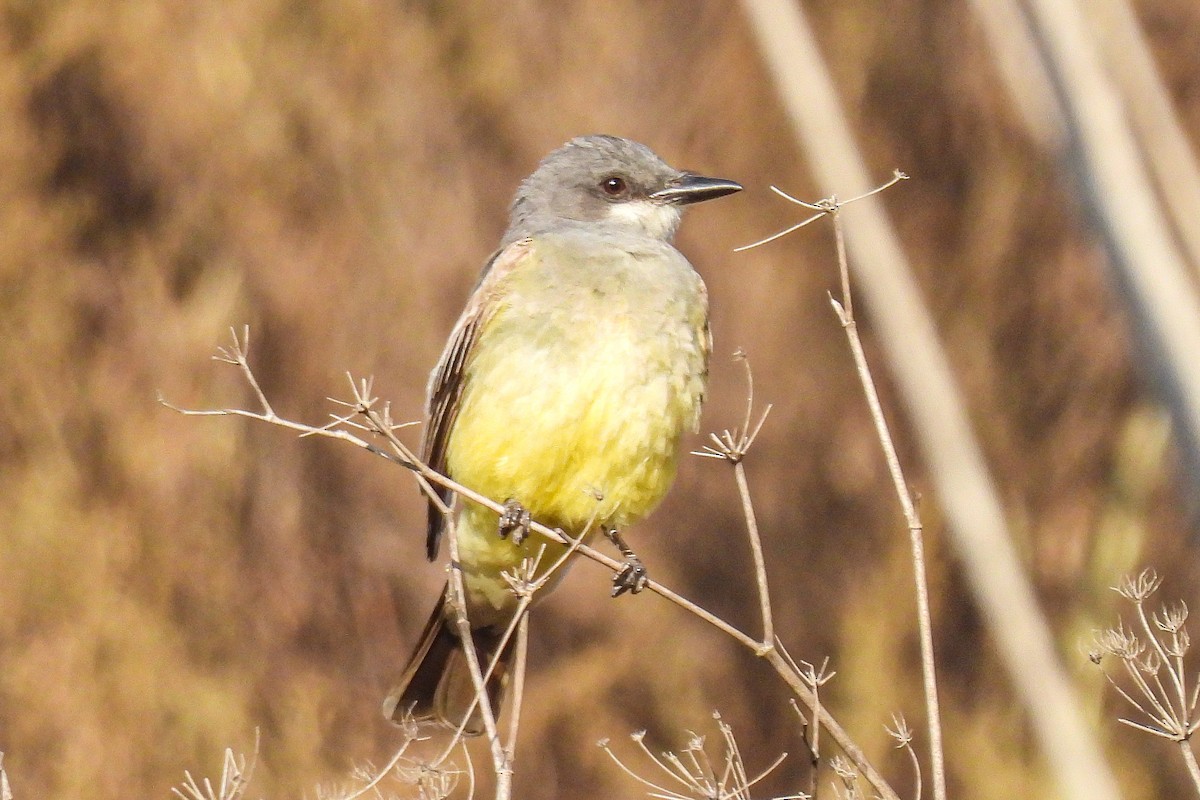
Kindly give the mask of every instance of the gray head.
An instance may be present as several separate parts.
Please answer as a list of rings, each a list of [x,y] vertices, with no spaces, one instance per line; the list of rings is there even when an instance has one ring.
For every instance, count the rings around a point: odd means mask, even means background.
[[[576,223],[609,227],[620,231],[669,241],[677,228],[684,205],[730,194],[742,188],[738,183],[726,180],[699,176],[671,167],[644,145],[624,138],[602,135],[577,137],[550,153],[521,185],[512,206],[510,226],[505,236],[505,243],[567,224]]]

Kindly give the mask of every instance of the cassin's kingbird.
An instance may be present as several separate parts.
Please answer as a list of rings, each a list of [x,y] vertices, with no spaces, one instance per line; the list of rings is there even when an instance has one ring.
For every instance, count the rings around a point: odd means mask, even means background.
[[[658,504],[674,479],[681,435],[697,428],[705,388],[710,342],[706,288],[699,275],[671,243],[685,205],[740,191],[740,184],[673,169],[645,146],[626,139],[599,135],[576,138],[548,155],[518,189],[500,248],[488,262],[429,380],[423,457],[430,466],[485,496],[504,502],[510,512],[502,517],[472,502],[463,502],[457,518],[457,541],[472,635],[484,669],[496,654],[519,601],[502,574],[541,552],[542,570],[564,553],[563,547],[538,535],[504,535],[531,519],[576,537],[620,529],[642,518]],[[405,714],[455,727],[464,719],[475,694],[445,592],[399,682],[384,702],[384,714],[398,722]],[[503,648],[487,691],[497,714],[510,647]],[[431,503],[428,520],[427,555],[435,558],[445,519]],[[479,731],[478,711],[466,728]],[[639,588],[636,577],[616,589]]]

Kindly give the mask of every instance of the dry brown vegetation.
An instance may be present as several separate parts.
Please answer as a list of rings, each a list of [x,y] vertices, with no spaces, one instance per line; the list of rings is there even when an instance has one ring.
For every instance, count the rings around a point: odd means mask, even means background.
[[[793,220],[766,185],[817,198],[738,6],[719,2],[454,4],[252,0],[224,5],[10,0],[0,6],[0,721],[4,766],[16,797],[165,797],[184,771],[217,773],[223,747],[248,748],[262,729],[255,795],[293,797],[389,756],[400,737],[377,711],[444,578],[423,556],[423,504],[406,473],[361,452],[243,421],[183,419],[155,404],[156,391],[193,408],[252,402],[238,378],[205,360],[233,324],[253,326],[255,372],[281,413],[320,422],[346,371],[373,375],[398,418],[419,418],[425,379],[479,269],[503,229],[511,190],[545,152],[577,133],[607,132],[644,140],[673,163],[740,180],[748,192],[689,212],[679,242],[710,285],[716,350],[706,428],[736,424],[744,392],[734,349],[750,353],[760,400],[775,406],[747,467],[764,536],[780,634],[798,659],[831,658],[838,673],[822,696],[901,790],[909,769],[883,729],[896,710],[921,718],[908,541],[843,339],[825,295],[837,279],[827,227],[735,256],[730,251]],[[1079,644],[1114,618],[1118,577],[1149,563],[1165,577],[1164,597],[1196,600],[1195,505],[1123,305],[1061,161],[1032,142],[1007,100],[966,3],[809,3],[815,27],[871,164],[882,179],[898,166],[915,178],[885,195],[960,381],[1024,558],[1127,798],[1182,797],[1186,778],[1167,746],[1114,724],[1117,705]],[[609,574],[583,563],[534,615],[515,794],[528,798],[638,793],[594,742],[644,728],[653,749],[677,749],[719,709],[753,765],[798,748],[796,718],[763,664],[654,596],[608,599]],[[926,523],[952,797],[1051,797],[1051,782],[970,600],[890,386],[881,386]],[[657,579],[749,628],[758,610],[735,490],[720,464],[689,458],[664,508],[628,536]],[[1139,10],[1185,128],[1200,131],[1199,9],[1184,0],[1147,0]],[[761,786],[762,797],[802,787],[807,766],[793,756]],[[869,317],[860,315],[869,355],[879,361]]]

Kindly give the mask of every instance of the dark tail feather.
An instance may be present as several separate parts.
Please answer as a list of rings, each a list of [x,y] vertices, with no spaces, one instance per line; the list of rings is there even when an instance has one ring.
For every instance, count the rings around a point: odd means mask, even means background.
[[[457,728],[475,697],[475,692],[466,657],[459,638],[448,619],[444,592],[427,623],[417,646],[398,682],[384,701],[383,714],[389,719],[400,723],[408,713],[417,722],[433,721],[446,727]],[[493,673],[486,686],[491,707],[497,717],[508,677],[508,666],[512,651],[513,637],[501,652]],[[471,631],[481,667],[485,671],[500,647],[503,630],[482,628]],[[476,707],[463,731],[469,735],[480,735],[484,730],[481,711]]]

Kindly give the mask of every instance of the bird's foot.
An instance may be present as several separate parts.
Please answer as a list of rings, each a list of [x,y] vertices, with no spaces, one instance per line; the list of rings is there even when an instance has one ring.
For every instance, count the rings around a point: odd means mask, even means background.
[[[626,593],[637,594],[645,587],[649,579],[645,566],[632,549],[625,542],[616,529],[607,529],[604,534],[620,551],[625,563],[613,578],[613,587],[611,595],[614,598]]]
[[[508,499],[504,504],[504,510],[498,520],[498,533],[501,538],[510,538],[514,544],[519,545],[529,536],[531,521],[531,513],[514,499]]]

